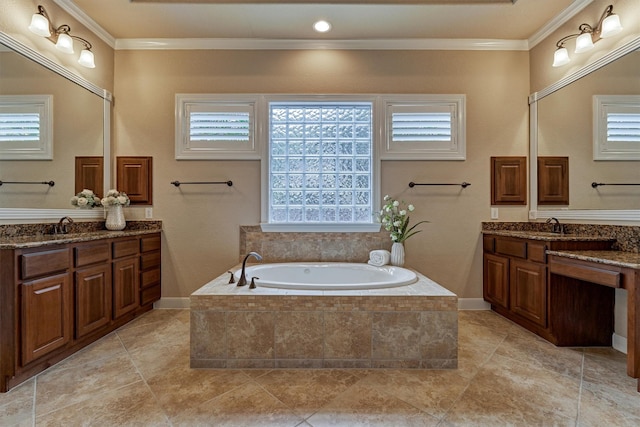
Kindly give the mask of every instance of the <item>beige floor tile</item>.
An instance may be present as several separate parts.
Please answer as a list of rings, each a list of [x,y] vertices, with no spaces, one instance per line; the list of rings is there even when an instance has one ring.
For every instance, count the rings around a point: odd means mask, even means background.
[[[363,379],[360,384],[373,387],[381,391],[388,393],[433,416],[438,419],[442,418],[445,414],[460,397],[469,385],[470,380],[459,375],[453,370],[385,370],[370,375]]]
[[[352,427],[361,426],[434,426],[438,425],[438,419],[391,395],[366,384],[357,383],[320,409],[312,416],[307,419],[308,423],[315,427],[330,426],[348,426]]]
[[[169,422],[149,389],[143,381],[139,381],[121,388],[109,390],[98,394],[92,394],[88,399],[38,417],[35,425],[43,426],[170,426]]]
[[[32,425],[33,421],[34,407],[34,393],[35,379],[31,379],[16,387],[6,393],[0,395],[0,425],[12,426],[15,425]]]
[[[226,426],[249,427],[281,427],[296,426],[303,422],[303,418],[298,415],[292,410],[255,383],[249,382],[213,399],[201,402],[195,405],[191,403],[175,414],[170,415],[170,420],[174,426],[214,426],[219,427]]]
[[[480,370],[460,399],[446,415],[443,425],[575,425],[578,407],[580,380],[535,367],[495,354]]]
[[[124,386],[141,380],[141,377],[128,356],[124,354],[108,359],[91,361],[77,366],[72,369],[67,365],[62,368],[55,366],[36,377],[36,416],[40,416],[58,409],[89,399],[92,395]]]
[[[359,378],[343,370],[328,370],[324,369],[312,370],[274,370],[256,379],[256,382],[290,408],[294,410],[305,418],[311,415],[317,410],[328,403],[341,393],[357,382]]]

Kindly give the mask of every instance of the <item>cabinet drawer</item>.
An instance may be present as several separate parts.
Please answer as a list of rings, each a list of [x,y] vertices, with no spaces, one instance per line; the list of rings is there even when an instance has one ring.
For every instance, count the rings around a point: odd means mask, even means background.
[[[21,255],[21,279],[27,279],[63,271],[70,267],[69,250],[68,248],[63,248],[25,254]]]
[[[547,245],[538,243],[533,243],[529,242],[527,246],[527,254],[530,261],[542,263],[546,263],[546,255]]]
[[[491,236],[483,236],[483,250],[487,252],[494,252],[495,250],[495,237]]]
[[[161,273],[160,268],[157,268],[152,270],[146,271],[141,274],[141,287],[144,288],[149,286],[160,282],[161,277]]]
[[[153,235],[151,236],[145,236],[140,239],[140,248],[141,252],[148,252],[160,249],[161,243],[160,235]]]
[[[154,253],[145,254],[141,256],[141,270],[146,270],[155,267],[159,267],[161,260],[161,255],[159,251]]]
[[[161,295],[161,288],[160,283],[154,286],[146,289],[141,290],[140,303],[141,305],[145,305],[156,301],[160,299]]]
[[[122,240],[113,242],[113,258],[119,258],[138,254],[138,239],[129,239],[127,240]]]
[[[105,262],[109,260],[109,242],[98,242],[100,243],[85,244],[75,247],[74,251],[75,253],[75,266],[80,267],[101,262]]]
[[[527,258],[527,242],[523,241],[516,240],[500,239],[495,239],[495,252],[501,254],[516,257],[523,258]]]

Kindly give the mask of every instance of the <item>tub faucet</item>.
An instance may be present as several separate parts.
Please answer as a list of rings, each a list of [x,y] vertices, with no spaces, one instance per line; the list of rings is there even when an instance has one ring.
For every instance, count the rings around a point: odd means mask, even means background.
[[[566,231],[565,225],[560,223],[558,219],[554,217],[551,217],[546,220],[546,224],[552,223],[552,233],[564,234]]]
[[[262,256],[256,252],[249,252],[245,257],[243,261],[242,266],[241,273],[238,281],[237,286],[244,286],[248,283],[247,282],[245,271],[246,267],[246,263],[249,257],[253,256],[256,260],[260,261],[262,260]]]
[[[57,225],[54,225],[54,234],[67,234],[69,230],[67,226],[74,223],[73,219],[68,216],[66,216],[61,218]],[[66,221],[67,223],[64,222]]]

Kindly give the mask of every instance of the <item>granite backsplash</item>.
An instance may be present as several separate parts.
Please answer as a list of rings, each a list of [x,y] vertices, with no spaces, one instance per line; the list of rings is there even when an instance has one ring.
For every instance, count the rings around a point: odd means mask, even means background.
[[[0,239],[12,238],[22,236],[35,236],[47,234],[52,234],[54,223],[34,223],[32,224],[6,224],[0,225]],[[106,230],[105,225],[105,221],[89,221],[85,222],[75,222],[67,226],[69,233],[87,233]],[[162,229],[162,221],[156,220],[147,220],[141,221],[127,221],[125,230],[133,231],[136,230],[141,230]]]
[[[627,226],[600,224],[580,224],[562,223],[566,226],[567,234],[589,236],[595,236],[615,239],[614,250],[639,253],[640,251],[640,227],[636,226]],[[501,230],[516,231],[551,232],[551,225],[539,222],[482,222],[482,231],[496,231]]]

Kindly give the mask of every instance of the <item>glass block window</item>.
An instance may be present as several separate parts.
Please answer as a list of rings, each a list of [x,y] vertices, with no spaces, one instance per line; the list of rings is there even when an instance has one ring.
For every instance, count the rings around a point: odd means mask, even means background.
[[[373,106],[371,102],[269,102],[269,185],[268,192],[269,202],[268,215],[269,223],[373,223],[373,190],[372,186],[373,164]]]
[[[640,95],[594,95],[594,160],[640,160]]]
[[[53,132],[52,119],[53,95],[7,95],[0,97],[0,160],[50,160],[53,156]]]

